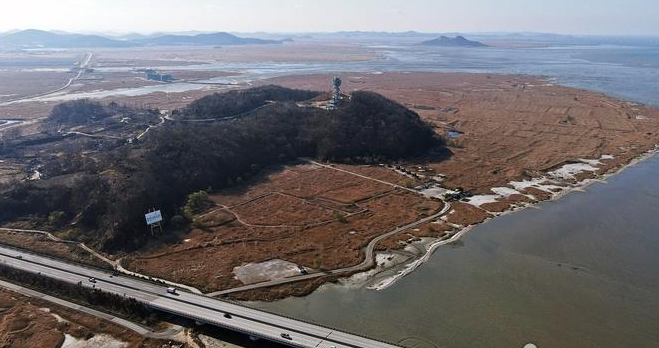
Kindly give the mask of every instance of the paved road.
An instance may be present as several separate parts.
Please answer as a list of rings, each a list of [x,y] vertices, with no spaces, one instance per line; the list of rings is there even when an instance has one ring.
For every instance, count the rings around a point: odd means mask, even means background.
[[[135,299],[149,307],[185,317],[203,323],[215,325],[253,336],[263,338],[293,347],[342,348],[396,348],[397,346],[356,335],[257,310],[236,304],[182,291],[176,295],[168,294],[165,287],[130,277],[114,276],[109,272],[91,268],[73,263],[61,261],[6,247],[0,246],[0,262],[8,266],[74,284],[80,283],[85,287],[91,287]],[[96,277],[96,283],[88,282],[89,277]],[[281,337],[282,333],[290,335],[291,340]],[[224,317],[225,313],[230,314],[230,318]]]
[[[448,212],[451,208],[450,203],[446,202],[442,210],[435,214],[403,226],[398,227],[373,239],[365,248],[365,258],[361,263],[353,266],[322,272],[313,273],[261,282],[234,288],[214,292],[206,294],[208,296],[215,296],[273,286],[331,275],[336,275],[349,273],[367,270],[374,265],[374,250],[376,245],[381,241],[393,235],[397,234],[425,223],[439,218]]]
[[[155,332],[138,324],[114,316],[109,314],[105,313],[67,301],[29,289],[23,287],[18,285],[0,280],[0,287],[22,294],[29,297],[41,299],[49,302],[97,317],[127,328],[145,337],[161,339],[167,339],[178,334],[183,330],[182,326],[176,325],[163,331]]]
[[[79,63],[77,67],[78,71],[76,75],[68,80],[66,84],[54,90],[46,92],[28,96],[21,97],[16,99],[9,100],[2,103],[0,105],[7,105],[11,104],[28,99],[39,98],[43,97],[59,92],[68,88],[84,74],[85,70],[89,67],[93,55],[90,51],[83,60]]]
[[[80,242],[69,240],[63,240],[46,231],[25,229],[7,228],[0,228],[0,231],[16,232],[38,234],[44,235],[52,241],[57,242],[77,245],[82,248],[101,261],[113,267],[118,271],[128,275],[145,278],[150,278],[154,280],[162,282],[166,284],[185,289],[194,293],[201,294],[203,293],[201,291],[191,286],[177,283],[163,279],[152,277],[127,270],[121,266],[121,259],[115,261],[107,258],[93,249]]]

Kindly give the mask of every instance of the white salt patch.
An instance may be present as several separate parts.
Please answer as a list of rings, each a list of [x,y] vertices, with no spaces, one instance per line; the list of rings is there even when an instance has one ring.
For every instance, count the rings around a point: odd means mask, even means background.
[[[512,195],[519,194],[521,193],[516,190],[511,188],[505,187],[493,187],[495,188],[491,188],[491,191],[500,196],[507,197],[511,196]]]
[[[255,263],[250,263],[234,267],[233,272],[237,279],[246,284],[250,284],[293,276],[300,275],[300,270],[296,264],[288,261],[277,259],[273,259],[267,261]]]
[[[432,197],[441,198],[443,197],[445,193],[449,192],[450,191],[446,189],[438,186],[435,186],[430,188],[419,191],[426,197]]]
[[[61,323],[64,322],[68,322],[68,321],[57,314],[53,313],[50,313],[57,321]]]
[[[530,180],[516,181],[511,181],[510,184],[512,186],[518,191],[521,191],[527,188],[532,187],[539,187],[542,182],[546,181],[546,177],[541,177],[539,178],[534,178]]]
[[[596,166],[601,164],[602,163],[598,160],[594,159],[579,159],[580,162],[586,163],[592,166]]]
[[[78,339],[68,334],[65,334],[65,339],[61,347],[62,348],[122,348],[127,346],[127,342],[120,341],[111,336],[104,334],[98,334],[88,340],[84,340]]]
[[[340,280],[341,284],[345,286],[358,287],[366,284],[372,277],[381,272],[405,261],[406,260],[406,256],[394,253],[376,253],[375,257],[376,267],[368,271],[357,273],[349,277]]]
[[[470,231],[472,227],[471,226],[462,229],[462,230],[455,234],[450,239],[443,240],[431,239],[435,241],[425,247],[426,252],[423,256],[409,264],[408,264],[401,270],[395,274],[380,281],[366,288],[379,291],[386,289],[398,280],[413,272],[418,266],[427,261],[437,247],[453,242],[457,240]]]
[[[467,202],[466,203],[479,207],[484,204],[497,202],[497,199],[501,197],[497,195],[476,195],[478,196],[469,197],[469,201]]]
[[[574,179],[575,175],[581,173],[585,171],[595,171],[599,168],[587,163],[573,163],[571,164],[567,164],[560,168],[554,171],[547,173],[551,176],[563,179]]]

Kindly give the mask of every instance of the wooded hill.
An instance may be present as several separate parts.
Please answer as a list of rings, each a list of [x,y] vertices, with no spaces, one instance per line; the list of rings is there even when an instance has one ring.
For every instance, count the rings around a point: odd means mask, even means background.
[[[180,213],[187,195],[201,189],[219,189],[239,184],[265,167],[305,157],[341,162],[374,163],[414,156],[443,145],[430,126],[421,120],[417,114],[378,94],[369,92],[356,92],[336,110],[297,106],[296,102],[316,97],[318,93],[270,86],[203,97],[173,115],[181,120],[238,117],[231,121],[197,122],[168,121],[162,127],[156,128],[137,144],[128,144],[102,154],[94,167],[80,169],[84,172],[71,185],[46,187],[29,182],[0,188],[0,224],[21,219],[30,220],[38,224],[50,224],[52,228],[69,231],[69,236],[109,251],[137,249],[145,242],[149,234],[142,215],[152,207],[162,208],[166,221]],[[66,110],[80,110],[61,106],[52,117],[65,118],[61,113]],[[99,110],[98,106],[90,105],[91,110]],[[54,178],[59,173],[49,173]],[[53,213],[59,217],[54,222]]]

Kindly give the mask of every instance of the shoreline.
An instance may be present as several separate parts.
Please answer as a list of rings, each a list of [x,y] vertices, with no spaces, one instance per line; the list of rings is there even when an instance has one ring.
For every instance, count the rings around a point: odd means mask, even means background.
[[[409,259],[399,263],[394,263],[378,271],[372,272],[377,268],[339,279],[338,284],[341,286],[348,286],[349,284],[360,283],[359,286],[370,290],[381,291],[386,289],[413,272],[424,263],[428,261],[438,248],[458,241],[474,228],[496,218],[529,209],[537,209],[537,205],[544,202],[556,202],[570,193],[579,192],[583,192],[590,186],[596,183],[606,183],[606,180],[623,172],[628,168],[643,162],[659,154],[659,144],[656,144],[653,149],[648,150],[633,158],[627,163],[609,172],[601,174],[596,178],[587,178],[567,187],[559,192],[546,191],[551,194],[550,198],[532,203],[525,204],[521,206],[514,206],[504,211],[492,214],[494,215],[479,223],[465,226],[449,238],[443,240],[433,239],[420,245],[425,249],[425,253],[410,260]],[[397,270],[395,274],[378,279],[378,275],[391,270]],[[379,252],[375,255],[388,255],[385,253]],[[531,178],[534,180],[539,178]]]

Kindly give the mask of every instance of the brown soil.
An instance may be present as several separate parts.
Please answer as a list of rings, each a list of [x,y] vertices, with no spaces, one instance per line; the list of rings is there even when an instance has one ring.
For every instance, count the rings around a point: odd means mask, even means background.
[[[486,211],[494,213],[501,212],[508,210],[510,207],[510,203],[509,203],[501,201],[499,202],[488,203],[480,205],[480,208]]]
[[[0,288],[0,348],[59,348],[64,340],[64,333],[79,339],[88,339],[97,334],[105,334],[128,343],[126,347],[135,348],[150,348],[169,347],[165,341],[147,339],[134,332],[104,320],[41,300],[28,297]],[[58,315],[66,321],[60,322],[50,313]]]
[[[466,203],[460,202],[452,202],[452,208],[453,208],[452,212],[446,215],[448,222],[459,225],[466,226],[476,224],[482,222],[488,218],[493,216],[482,209]]]
[[[496,213],[503,212],[509,210],[512,206],[524,203],[532,203],[537,201],[526,196],[519,194],[514,194],[498,202],[491,203],[487,203],[480,206],[480,208],[485,210],[489,212]],[[546,199],[550,197],[546,193],[539,190],[534,190],[543,193],[538,195]]]
[[[545,200],[551,198],[551,193],[532,187],[530,187],[525,189],[522,193],[527,194],[533,195],[536,199],[540,201]]]

